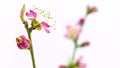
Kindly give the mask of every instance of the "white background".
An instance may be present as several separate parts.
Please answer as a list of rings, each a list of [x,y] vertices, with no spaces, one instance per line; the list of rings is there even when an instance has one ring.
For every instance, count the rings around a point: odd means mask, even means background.
[[[56,30],[51,32],[52,33],[48,34],[43,30],[41,31],[34,31],[32,34],[36,62],[37,68],[56,68],[61,64],[66,64],[66,63],[70,57],[72,51],[73,45],[73,43],[69,40],[63,37],[66,31],[65,26],[68,24],[72,25],[76,23],[78,19],[84,16],[86,8],[87,5],[94,6],[98,7],[98,12],[90,15],[87,19],[86,22],[83,32],[79,41],[79,43],[83,42],[84,41],[89,40],[91,44],[90,47],[85,48],[78,50],[76,58],[78,58],[80,54],[84,56],[83,62],[87,63],[87,68],[120,68],[120,42],[119,44],[120,38],[120,18],[120,10],[119,5],[120,7],[120,1],[118,0],[33,0],[35,1],[27,0],[1,0],[0,3],[0,68],[32,68],[31,59],[29,51],[25,50],[20,50],[16,45],[16,39],[19,35],[23,35],[27,36],[26,32],[22,23],[19,18],[19,16],[20,10],[23,4],[26,4],[26,8],[32,8],[33,5],[37,6],[38,8],[42,8],[48,11],[51,11],[51,14],[56,22],[57,20],[56,26]]]

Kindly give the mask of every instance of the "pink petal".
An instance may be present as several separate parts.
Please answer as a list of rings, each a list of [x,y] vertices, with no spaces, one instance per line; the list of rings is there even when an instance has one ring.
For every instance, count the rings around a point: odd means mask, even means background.
[[[67,25],[66,28],[69,29],[72,27],[69,25]]]
[[[81,63],[81,64],[80,68],[86,68],[87,65],[85,63]]]
[[[83,57],[84,56],[80,56],[79,59],[79,61],[82,61]]]
[[[37,18],[35,17],[37,17],[37,13],[32,10],[28,11],[30,12],[26,12],[26,16],[29,17]]]
[[[47,28],[51,26],[46,23],[47,22],[42,21],[41,24],[44,28]]]
[[[82,29],[79,29],[80,34],[82,31]]]
[[[23,40],[27,41],[27,38],[23,35],[22,35],[19,37],[23,39],[21,40]]]
[[[51,32],[47,29],[44,30],[48,33],[49,33]]]
[[[77,40],[78,39],[78,35],[74,35],[73,38],[75,40]]]
[[[64,37],[67,38],[70,36],[67,34],[65,34]]]

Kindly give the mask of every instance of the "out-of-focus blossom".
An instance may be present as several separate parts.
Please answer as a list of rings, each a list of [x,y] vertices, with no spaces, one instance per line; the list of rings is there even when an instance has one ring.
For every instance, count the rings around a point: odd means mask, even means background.
[[[78,22],[78,25],[83,26],[85,22],[85,18],[81,18]]]
[[[57,68],[68,68],[64,65],[61,65]]]
[[[24,18],[25,8],[25,4],[24,4],[21,10],[20,14],[20,18],[22,22],[24,22]]]
[[[16,41],[18,48],[23,49],[28,49],[30,46],[30,41],[29,43],[28,39],[25,39],[27,38],[23,35],[22,35],[18,37],[17,36]]]
[[[77,68],[86,68],[87,65],[86,64],[82,62],[83,56],[79,56],[81,57],[77,60],[76,64]]]
[[[50,33],[50,30],[47,29],[51,26],[46,23],[47,22],[42,21],[41,24],[44,28],[47,33]]]
[[[92,13],[97,12],[97,8],[94,6],[92,7],[88,6],[87,9],[87,15]]]
[[[68,24],[67,29],[67,33],[65,35],[66,38],[71,38],[69,39],[77,40],[79,36],[80,32],[81,34],[82,29],[80,29],[80,27],[78,25],[74,26],[69,26]]]

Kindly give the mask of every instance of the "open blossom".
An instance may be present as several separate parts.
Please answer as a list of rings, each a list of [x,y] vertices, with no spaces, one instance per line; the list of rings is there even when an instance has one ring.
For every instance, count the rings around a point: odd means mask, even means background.
[[[22,49],[26,49],[29,48],[30,44],[28,40],[29,39],[25,39],[27,38],[23,35],[22,35],[18,37],[17,36],[16,41],[18,48]]]
[[[67,33],[65,35],[66,38],[71,38],[69,39],[77,40],[79,36],[80,32],[81,34],[82,29],[80,29],[80,27],[78,25],[74,26],[69,26],[68,24],[67,29]]]
[[[26,12],[26,16],[30,19],[34,21],[31,22],[36,25],[32,27],[40,28],[41,28],[41,25],[47,33],[50,33],[49,29],[47,28],[51,27],[51,26],[47,24],[47,23],[43,21],[40,23],[38,23],[40,22],[36,20],[37,16],[37,13],[32,10],[28,11],[30,12]],[[38,27],[36,27],[36,26],[37,26]]]

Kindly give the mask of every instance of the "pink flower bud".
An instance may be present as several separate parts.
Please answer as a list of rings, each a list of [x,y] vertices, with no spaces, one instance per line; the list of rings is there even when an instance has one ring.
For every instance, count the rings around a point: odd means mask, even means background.
[[[85,22],[85,20],[86,19],[82,18],[78,21],[78,25],[83,26]]]
[[[22,35],[18,37],[17,36],[16,41],[17,45],[19,49],[28,49],[30,45],[29,41],[28,41],[24,35]]]

